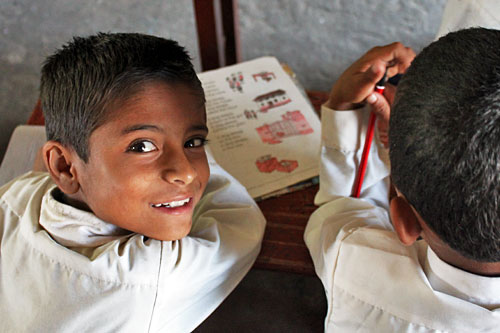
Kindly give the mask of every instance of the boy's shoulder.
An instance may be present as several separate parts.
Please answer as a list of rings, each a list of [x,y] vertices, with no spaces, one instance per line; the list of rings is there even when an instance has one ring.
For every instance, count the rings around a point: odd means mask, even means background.
[[[467,332],[475,331],[479,326],[484,331],[493,332],[498,325],[498,318],[482,307],[435,289],[429,279],[429,258],[433,252],[424,240],[420,240],[408,247],[401,243],[394,231],[380,229],[369,226],[362,226],[347,230],[342,239],[335,265],[330,266],[327,275],[332,281],[327,294],[333,303],[330,307],[338,309],[327,316],[327,327],[342,327],[347,331],[356,330],[361,322],[364,327],[371,327],[380,331],[434,330],[438,331]],[[462,275],[452,274],[448,265],[443,262],[444,270],[437,275],[434,271],[431,276],[449,283]]]
[[[156,265],[162,248],[160,242],[153,240],[145,241],[142,235],[119,231],[115,234],[112,233],[114,226],[98,219],[93,213],[85,211],[59,203],[53,196],[53,192],[57,187],[47,172],[29,172],[0,187],[0,243],[6,251],[30,258],[34,252],[41,255],[37,260],[36,270],[32,264],[30,270],[42,274],[48,273],[50,265],[58,264],[62,273],[85,276],[95,280],[111,282],[116,284],[153,285],[158,269]],[[129,267],[132,261],[134,267]],[[14,242],[7,241],[15,238]]]
[[[23,215],[27,209],[35,205],[41,206],[42,196],[56,186],[47,172],[29,172],[21,176],[0,187],[0,203],[5,206],[19,216]]]

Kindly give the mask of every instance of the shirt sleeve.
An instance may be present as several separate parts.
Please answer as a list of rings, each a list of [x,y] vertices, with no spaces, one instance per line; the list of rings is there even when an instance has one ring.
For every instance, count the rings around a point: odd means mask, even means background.
[[[211,175],[205,192],[194,213],[192,230],[188,236],[177,242],[164,242],[163,256],[160,271],[160,280],[156,310],[152,331],[167,329],[171,332],[190,332],[201,323],[224,299],[236,286],[246,274],[253,264],[259,252],[265,227],[265,219],[255,202],[241,184],[209,157]]]
[[[316,271],[327,289],[332,282],[331,273],[334,269],[339,249],[339,243],[351,233],[358,228],[366,226],[393,230],[388,215],[388,199],[390,167],[387,149],[383,147],[376,133],[371,148],[360,198],[350,198],[363,148],[369,115],[370,111],[364,108],[348,111],[336,111],[322,106],[322,142],[320,160],[320,187],[315,199],[315,204],[320,206],[311,216],[306,227],[304,238],[314,263]]]

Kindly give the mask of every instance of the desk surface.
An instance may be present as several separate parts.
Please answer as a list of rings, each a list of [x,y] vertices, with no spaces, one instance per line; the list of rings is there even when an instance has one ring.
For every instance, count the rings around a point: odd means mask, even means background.
[[[314,197],[318,189],[318,184],[310,187],[275,198],[266,199],[258,203],[267,221],[267,223],[261,250],[255,264],[255,268],[276,270],[296,273],[309,274],[314,274],[314,269],[312,261],[303,239],[304,230],[309,217],[316,208],[313,203]]]

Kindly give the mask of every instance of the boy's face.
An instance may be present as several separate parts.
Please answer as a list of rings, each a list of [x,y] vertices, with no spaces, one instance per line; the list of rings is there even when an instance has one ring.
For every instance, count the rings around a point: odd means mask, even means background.
[[[204,106],[188,87],[181,85],[168,85],[164,83],[146,83],[141,90],[126,100],[111,107],[108,119],[91,134],[89,142],[90,157],[87,163],[79,159],[75,164],[80,190],[70,198],[81,201],[88,206],[93,213],[101,219],[128,230],[136,232],[158,240],[175,240],[186,236],[191,228],[193,209],[200,199],[209,178],[209,169],[204,148],[205,139],[208,133]]]

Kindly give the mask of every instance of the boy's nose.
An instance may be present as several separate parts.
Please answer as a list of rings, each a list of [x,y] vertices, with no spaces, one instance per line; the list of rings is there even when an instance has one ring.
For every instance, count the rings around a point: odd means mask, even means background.
[[[163,178],[168,182],[172,184],[182,185],[186,185],[191,183],[195,179],[197,174],[195,169],[186,155],[182,151],[177,153],[172,153],[165,157],[166,162],[164,166],[163,174]]]

